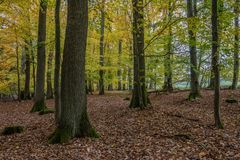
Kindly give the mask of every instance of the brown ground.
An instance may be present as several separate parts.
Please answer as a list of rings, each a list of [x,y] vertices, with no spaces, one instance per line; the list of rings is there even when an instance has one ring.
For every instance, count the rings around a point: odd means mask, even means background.
[[[165,95],[151,96],[153,108],[141,111],[128,109],[129,101],[122,100],[128,95],[114,95],[110,94],[106,96],[89,96],[88,103],[90,116],[92,123],[101,136],[99,139],[75,139],[67,144],[61,145],[49,145],[47,142],[47,137],[54,129],[54,114],[40,116],[37,114],[29,114],[32,105],[31,101],[19,103],[15,102],[0,103],[0,129],[10,125],[21,125],[25,127],[25,131],[23,133],[10,136],[0,136],[0,160],[14,159],[18,160],[23,159],[28,159],[32,160],[37,159],[48,159],[52,160],[57,159],[64,159],[62,160],[74,159],[78,160],[83,159],[119,160],[121,159],[132,160],[139,159],[143,160],[168,159],[190,159],[194,160],[199,159],[240,159],[240,106],[237,104],[227,104],[225,101],[226,98],[233,95],[238,99],[240,91],[222,91],[222,117],[225,126],[225,130],[216,130],[213,125],[213,95],[212,91],[202,91],[203,98],[194,102],[184,101],[189,92],[182,92]],[[48,106],[53,107],[53,101],[47,101]]]

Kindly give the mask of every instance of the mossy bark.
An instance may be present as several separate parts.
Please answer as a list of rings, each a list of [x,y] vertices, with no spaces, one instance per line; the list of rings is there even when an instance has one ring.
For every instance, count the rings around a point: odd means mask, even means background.
[[[141,0],[132,0],[133,8],[133,43],[134,63],[134,87],[131,102],[129,107],[132,108],[138,108],[143,109],[148,106],[148,102],[151,100],[148,100],[146,87],[145,78],[145,67],[144,46],[144,12],[143,1]]]
[[[63,58],[62,66],[61,83],[61,90],[60,107],[60,115],[59,120],[57,124],[57,128],[53,134],[49,138],[49,143],[55,144],[56,143],[66,143],[71,139],[75,137],[99,137],[91,125],[88,117],[87,110],[87,103],[85,73],[85,61],[87,40],[88,22],[88,0],[75,0],[73,1],[68,1],[68,5],[67,26],[65,38]]]
[[[38,112],[44,110],[46,110],[47,106],[46,108],[45,102],[46,101],[43,100],[35,102],[33,107],[32,108],[30,112],[33,113],[34,112]]]
[[[75,137],[79,138],[84,137],[98,138],[100,137],[99,135],[91,125],[86,111],[84,112],[83,112],[80,120],[78,126],[71,125],[65,126],[67,125],[61,125],[61,121],[60,124],[57,128],[52,135],[49,136],[49,143],[51,144],[55,144],[60,143],[60,144],[68,142],[71,139]]]

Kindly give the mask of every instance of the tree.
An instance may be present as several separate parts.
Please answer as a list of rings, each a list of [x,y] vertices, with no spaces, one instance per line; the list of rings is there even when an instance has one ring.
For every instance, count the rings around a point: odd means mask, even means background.
[[[61,38],[60,20],[60,14],[61,0],[56,0],[55,13],[55,64],[54,81],[54,87],[55,105],[55,121],[58,123],[60,115],[60,90],[59,81],[60,75],[61,57],[61,41],[60,36]]]
[[[119,40],[118,54],[119,54],[118,58],[118,62],[119,68],[117,73],[118,77],[118,90],[121,90],[122,88],[122,86],[121,77],[122,79],[121,74],[121,61],[122,47],[122,40]]]
[[[46,55],[46,43],[45,45],[46,37],[46,24],[47,6],[47,0],[42,0],[40,1],[39,16],[38,33],[38,37],[37,56],[37,68],[36,87],[34,100],[34,104],[32,109],[31,112],[37,112],[45,109],[46,108],[45,103],[45,96],[44,92],[45,82],[45,73]]]
[[[143,0],[132,0],[133,10],[133,42],[134,62],[134,87],[131,101],[130,106],[130,108],[140,108],[142,109],[148,106],[148,100],[145,82],[145,68],[144,47],[144,9]]]
[[[164,57],[164,81],[163,90],[168,92],[172,92],[173,91],[172,78],[172,37],[173,39],[172,30],[172,26],[170,25],[167,27],[168,31],[167,39],[166,50],[166,55]],[[171,0],[169,0],[168,3],[168,20],[170,21],[172,18],[172,5]]]
[[[28,42],[26,40],[25,51],[26,56],[25,69],[25,82],[24,95],[24,99],[31,99],[30,90],[30,77],[31,79],[30,74],[31,74],[30,71],[31,64],[30,57],[30,49],[29,49],[30,47]]]
[[[235,31],[234,40],[235,38],[234,45],[234,67],[233,74],[232,89],[236,89],[237,88],[239,72],[239,30],[238,32],[239,28],[239,7],[240,3],[239,5],[239,0],[236,0],[235,3],[234,11],[235,15]]]
[[[218,30],[218,0],[212,0],[212,60],[213,58],[212,62],[214,74],[214,113],[215,123],[216,127],[220,129],[223,128],[222,121],[221,123],[220,108],[220,81],[219,62],[219,53],[218,48],[219,50]]]
[[[53,52],[54,51],[50,50],[48,58],[47,69],[47,92],[46,97],[47,99],[51,99],[55,96],[53,96],[52,79],[52,66],[53,56]]]
[[[69,0],[68,3],[67,28],[66,30],[64,50],[62,66],[61,83],[61,90],[65,92],[61,92],[61,104],[60,117],[59,122],[55,131],[49,138],[50,143],[63,143],[74,137],[86,137],[84,136],[96,137],[97,135],[95,131],[92,127],[89,120],[87,112],[87,100],[85,86],[85,59],[87,38],[88,26],[88,0]]]
[[[196,0],[192,4],[193,1],[191,0],[187,0],[187,16],[189,20],[188,23],[189,44],[190,54],[190,59],[191,77],[191,91],[189,96],[189,100],[195,99],[196,98],[200,96],[199,85],[198,74],[198,72],[197,67],[198,69],[197,59],[196,38],[196,30],[194,33],[195,27],[196,29],[195,20],[197,19],[193,19],[197,16],[196,3],[197,3]]]
[[[105,0],[102,0],[101,8],[100,13],[101,11],[101,23],[100,38],[100,67],[101,67],[99,71],[99,77],[100,75],[99,84],[99,95],[104,95],[104,71],[102,67],[104,66],[104,40],[105,24],[105,13],[104,8],[105,4]]]

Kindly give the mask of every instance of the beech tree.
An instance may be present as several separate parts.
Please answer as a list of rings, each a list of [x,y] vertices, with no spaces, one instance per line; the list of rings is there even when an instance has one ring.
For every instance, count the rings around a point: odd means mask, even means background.
[[[219,62],[219,50],[218,52],[219,47],[218,30],[218,0],[212,0],[212,60],[213,58],[212,62],[214,74],[214,112],[215,124],[217,128],[223,128],[223,125],[221,121],[220,110],[220,81]]]
[[[196,30],[195,19],[194,19],[197,15],[197,1],[195,0],[187,0],[187,16],[189,20],[188,21],[188,28],[189,40],[190,58],[191,77],[191,83],[190,88],[191,86],[191,91],[189,96],[189,100],[195,99],[195,98],[200,96],[199,86],[198,73],[197,55],[196,40],[196,31],[193,30]]]
[[[143,0],[132,0],[133,10],[133,38],[133,43],[134,63],[134,87],[131,101],[130,106],[130,108],[140,108],[142,109],[148,106],[148,100],[145,82],[145,68],[144,47],[144,7]]]
[[[45,84],[45,73],[46,55],[46,22],[47,8],[48,0],[42,0],[40,1],[39,16],[38,33],[38,37],[37,56],[37,69],[36,86],[34,100],[34,104],[32,108],[31,112],[37,112],[45,109],[46,108],[45,101],[45,96],[44,92]]]
[[[69,0],[67,5],[68,5],[67,25],[65,39],[63,58],[62,66],[61,83],[61,91],[61,107],[59,121],[57,125],[57,128],[53,134],[49,138],[50,143],[63,143],[74,137],[85,137],[87,136],[94,137],[98,136],[95,131],[92,127],[89,120],[87,110],[87,100],[85,88],[85,59],[87,39],[88,25],[88,0]]]
[[[234,8],[235,17],[234,20],[235,27],[234,42],[234,67],[233,74],[232,89],[236,89],[238,84],[239,68],[239,30],[238,32],[239,28],[239,4],[240,6],[239,0],[236,0]]]

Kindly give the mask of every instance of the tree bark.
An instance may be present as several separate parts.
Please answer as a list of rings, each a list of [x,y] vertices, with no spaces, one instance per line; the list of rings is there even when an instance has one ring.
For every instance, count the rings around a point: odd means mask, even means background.
[[[196,4],[196,0],[194,0],[194,3],[192,3],[192,0],[187,0],[187,16],[190,21],[190,23],[188,20],[188,28],[189,40],[190,58],[191,77],[191,91],[188,98],[190,100],[197,99],[195,98],[200,97],[199,82],[198,77],[198,71],[197,56],[196,41],[197,43],[196,36],[196,32],[194,32],[194,30],[196,27],[195,22],[191,20],[197,16]]]
[[[55,64],[54,81],[54,87],[55,105],[55,120],[57,124],[59,122],[61,109],[60,102],[60,75],[61,57],[61,36],[60,19],[60,14],[61,0],[56,0],[55,13]]]
[[[52,99],[54,97],[53,93],[52,82],[52,68],[53,54],[53,50],[52,52],[51,49],[49,54],[47,68],[48,66],[47,71],[47,91],[46,98],[48,99]]]
[[[134,87],[131,102],[130,104],[130,108],[137,108],[144,109],[150,102],[148,99],[147,94],[145,80],[145,68],[144,47],[144,13],[143,0],[132,0],[133,8],[133,42],[134,62]]]
[[[210,83],[208,87],[208,88],[213,89],[214,89],[215,80],[213,79],[215,79],[214,74],[215,76],[213,66],[214,61],[213,63],[213,56],[215,55],[212,55],[212,60],[211,64],[212,62],[211,71]],[[223,0],[218,0],[217,14],[220,14],[218,15],[222,14],[224,8],[224,4]],[[219,18],[217,23],[218,27],[218,32],[220,33],[222,29],[220,28],[222,28],[221,25]],[[218,40],[219,45],[220,44],[220,40]],[[220,50],[219,48],[218,50]]]
[[[102,0],[101,13],[101,26],[100,41],[100,67],[101,67],[99,71],[99,77],[100,75],[99,84],[99,95],[104,95],[104,71],[102,67],[104,66],[104,40],[105,24],[105,12],[104,10],[105,0]]]
[[[238,85],[239,69],[239,30],[238,32],[239,28],[239,7],[240,3],[239,5],[239,0],[236,0],[235,3],[234,14],[235,12],[235,33],[234,40],[235,38],[234,45],[234,67],[233,74],[232,89],[236,90]]]
[[[85,88],[85,61],[86,49],[88,26],[88,0],[69,0],[68,5],[67,26],[65,39],[63,59],[62,65],[61,84],[61,90],[65,92],[61,92],[61,109],[60,120],[56,130],[49,138],[50,143],[63,143],[74,137],[83,137],[87,136],[94,137],[98,136],[95,131],[92,127],[89,120],[87,112],[87,98]]]
[[[19,60],[19,44],[17,34],[15,29],[16,39],[16,46],[15,51],[16,49],[16,54],[17,68],[17,88],[18,100],[20,103],[21,99],[21,86],[20,75]]]
[[[29,47],[30,45],[28,42],[25,47],[26,56],[25,69],[25,84],[24,93],[24,97],[25,101],[27,99],[31,99],[30,88],[30,73],[31,75],[30,70],[31,65],[30,58],[30,51]]]
[[[220,81],[219,62],[219,50],[218,52],[219,47],[218,30],[218,0],[212,0],[212,39],[212,56],[213,61],[212,62],[214,74],[214,112],[215,124],[217,128],[223,128],[222,121],[221,123],[220,108]]]
[[[37,112],[45,109],[46,108],[45,103],[44,89],[45,85],[45,72],[46,54],[46,43],[45,45],[46,37],[46,24],[47,6],[47,0],[42,0],[40,1],[39,16],[38,33],[38,37],[37,56],[37,71],[36,88],[34,100],[34,104],[32,109],[31,112]]]
[[[173,91],[172,78],[172,29],[171,24],[168,28],[168,36],[167,40],[168,42],[166,46],[166,50],[167,52],[164,58],[164,83],[163,90],[168,91],[166,92],[171,92]],[[171,2],[169,0],[168,13],[168,17],[169,21],[171,20],[172,16]]]
[[[121,90],[122,88],[122,83],[121,68],[121,61],[122,47],[122,40],[119,40],[118,55],[119,53],[118,58],[118,66],[119,68],[117,73],[118,79],[118,90]]]

